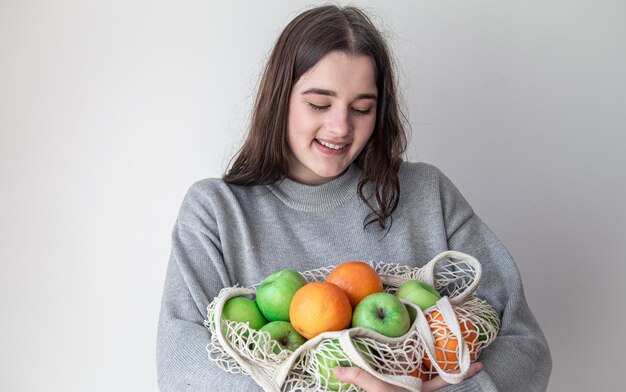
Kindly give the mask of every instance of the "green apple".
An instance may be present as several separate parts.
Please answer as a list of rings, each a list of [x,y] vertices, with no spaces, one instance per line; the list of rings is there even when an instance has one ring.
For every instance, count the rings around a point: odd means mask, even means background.
[[[272,321],[262,327],[259,331],[268,332],[271,337],[271,339],[276,341],[278,345],[274,347],[273,351],[275,354],[279,354],[281,350],[286,350],[294,351],[299,347],[306,342],[306,339],[297,332],[289,322],[285,321]]]
[[[407,333],[410,327],[410,318],[406,307],[397,297],[389,293],[384,292],[382,293],[373,293],[364,298],[356,307],[353,313],[352,323],[352,327],[360,327],[370,329],[389,337],[398,337]]]
[[[485,315],[478,314],[480,315],[477,315],[480,319],[485,321],[492,325],[496,331],[496,335],[498,333],[500,328],[500,324],[499,320],[495,319],[490,315],[484,314]],[[479,323],[477,323],[478,330],[479,334],[478,339],[479,342],[485,341],[488,339],[488,335],[486,329]]]
[[[298,272],[292,269],[284,269],[275,272],[265,278],[257,289],[256,294],[256,301],[259,308],[266,319],[270,321],[290,321],[289,312],[291,301],[296,291],[307,283],[306,279]]]
[[[250,328],[257,330],[264,326],[268,322],[261,313],[255,301],[242,296],[236,296],[238,297],[233,297],[227,300],[223,308],[222,315],[224,319],[229,320],[246,323],[249,323]]]
[[[344,391],[349,389],[352,384],[342,383],[335,375],[332,369],[338,366],[346,367],[353,365],[343,351],[337,339],[323,340],[316,350],[316,360],[317,366],[316,371],[319,376],[321,386],[336,391]],[[372,356],[365,345],[359,342],[354,343],[366,361],[373,366],[374,362]]]
[[[399,287],[396,293],[397,297],[414,303],[424,311],[436,304],[436,303],[442,296],[430,285],[419,280],[408,280]],[[409,306],[407,309],[409,313],[411,325],[416,318],[416,310]]]

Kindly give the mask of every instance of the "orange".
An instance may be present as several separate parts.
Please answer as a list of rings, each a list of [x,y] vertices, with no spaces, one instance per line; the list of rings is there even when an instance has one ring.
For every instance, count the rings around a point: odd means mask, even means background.
[[[436,360],[440,367],[446,371],[453,370],[458,368],[458,362],[457,351],[458,341],[444,322],[443,317],[439,311],[435,309],[433,311],[426,313],[426,318],[429,324],[434,339]],[[470,320],[466,318],[458,317],[462,337],[467,344],[470,352],[470,361],[472,362],[476,359],[479,343],[480,343],[478,326]],[[424,356],[423,363],[427,369],[431,368],[432,364],[427,356]],[[429,370],[434,372],[434,369]]]
[[[353,309],[364,298],[370,294],[383,291],[383,285],[379,276],[375,269],[365,263],[358,261],[347,261],[335,267],[331,273],[326,277],[326,282],[333,283],[343,290],[347,295]]]
[[[333,284],[325,282],[313,282],[304,285],[296,292],[291,301],[289,314],[291,323],[298,333],[308,339],[312,338],[323,332],[332,331],[337,331],[348,328],[350,324],[352,316],[352,308],[346,294],[338,287]]]

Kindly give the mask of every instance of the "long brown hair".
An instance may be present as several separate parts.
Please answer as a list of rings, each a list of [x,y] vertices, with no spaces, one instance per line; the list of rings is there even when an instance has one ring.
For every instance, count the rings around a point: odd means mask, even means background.
[[[358,8],[352,7],[322,6],[305,11],[292,20],[281,33],[271,54],[261,80],[252,115],[250,128],[247,138],[227,173],[223,177],[226,182],[238,185],[258,185],[269,184],[283,179],[289,174],[287,134],[289,99],[293,85],[326,54],[332,51],[340,51],[350,55],[368,55],[374,62],[378,96],[376,125],[368,142],[353,163],[363,171],[358,186],[359,196],[372,211],[365,226],[377,221],[382,229],[397,206],[400,192],[398,173],[407,142],[397,97],[395,74],[392,59],[384,39],[368,17]],[[368,183],[373,187],[373,194],[365,194]]]

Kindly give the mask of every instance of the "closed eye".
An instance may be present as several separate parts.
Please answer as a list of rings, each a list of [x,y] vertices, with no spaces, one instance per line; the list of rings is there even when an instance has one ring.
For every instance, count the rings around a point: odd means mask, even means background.
[[[365,116],[371,114],[372,110],[371,108],[365,109],[363,109],[351,108],[352,112],[359,116]],[[329,109],[331,105],[317,105],[313,103],[309,102],[306,103],[314,110],[319,111],[325,111]]]
[[[356,115],[363,116],[368,115],[372,112],[371,108],[369,109],[362,110],[360,109],[352,108],[352,110]]]
[[[310,102],[307,102],[309,106],[313,109],[317,111],[323,111],[327,110],[330,106],[331,105],[317,105]]]

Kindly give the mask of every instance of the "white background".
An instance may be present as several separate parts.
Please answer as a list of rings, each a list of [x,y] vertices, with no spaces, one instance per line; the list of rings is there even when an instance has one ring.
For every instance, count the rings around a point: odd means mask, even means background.
[[[155,346],[157,321],[173,223],[185,191],[193,181],[222,174],[245,132],[251,101],[266,56],[281,29],[310,2],[301,1],[229,2],[151,0],[65,1],[0,0],[0,263],[0,306],[0,391],[156,391]],[[527,298],[550,343],[554,364],[550,391],[622,389],[624,316],[626,167],[626,1],[354,1],[369,10],[396,52],[405,107],[412,129],[409,159],[432,162],[446,173],[511,251],[522,273]]]

